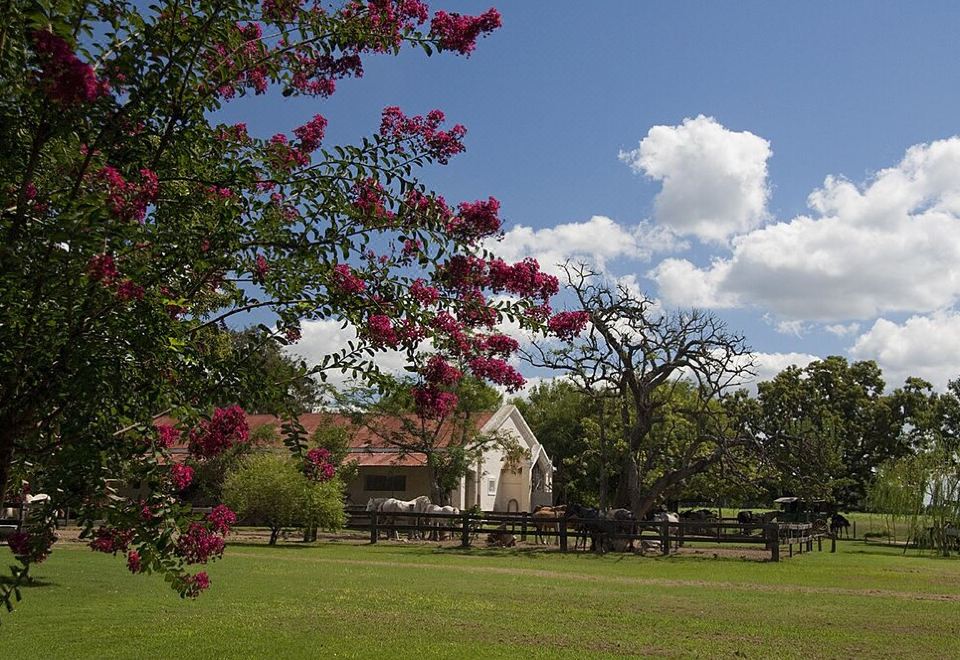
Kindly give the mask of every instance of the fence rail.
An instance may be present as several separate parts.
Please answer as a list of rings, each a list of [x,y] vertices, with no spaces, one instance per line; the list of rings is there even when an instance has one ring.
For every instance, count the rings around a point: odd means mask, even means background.
[[[569,552],[570,538],[574,539],[574,551],[582,544],[585,551],[589,539],[592,548],[600,552],[632,548],[639,541],[642,550],[657,549],[665,555],[687,543],[762,545],[770,552],[772,561],[780,561],[782,547],[786,546],[789,558],[793,556],[795,545],[798,553],[813,550],[814,543],[820,551],[825,534],[816,531],[812,523],[789,523],[743,524],[733,519],[714,521],[631,521],[568,517],[553,519],[537,518],[527,513],[482,512],[401,514],[388,514],[348,509],[345,528],[368,532],[371,543],[377,543],[382,533],[397,537],[401,531],[415,538],[430,537],[439,541],[449,535],[459,537],[462,547],[470,547],[481,534],[512,535],[525,543],[532,534],[536,542],[556,543],[562,552]],[[831,552],[835,552],[835,538],[830,536]]]

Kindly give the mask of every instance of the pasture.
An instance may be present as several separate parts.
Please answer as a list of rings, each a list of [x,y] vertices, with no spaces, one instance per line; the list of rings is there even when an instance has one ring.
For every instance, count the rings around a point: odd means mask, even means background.
[[[127,574],[122,559],[94,553],[79,544],[64,544],[36,571],[41,583],[26,590],[26,599],[14,614],[2,616],[0,647],[8,658],[413,657],[506,657],[739,656],[743,657],[858,656],[960,656],[960,561],[901,554],[900,549],[857,542],[842,543],[837,554],[811,553],[779,564],[728,559],[575,554],[536,550],[459,550],[428,545],[321,541],[315,544],[231,544],[224,560],[208,567],[214,586],[196,602],[181,601],[159,579]]]

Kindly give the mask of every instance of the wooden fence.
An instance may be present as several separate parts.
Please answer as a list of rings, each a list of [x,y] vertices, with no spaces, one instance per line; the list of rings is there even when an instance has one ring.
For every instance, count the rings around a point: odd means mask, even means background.
[[[540,541],[558,545],[561,552],[567,552],[572,538],[575,551],[582,544],[585,551],[588,541],[595,550],[602,552],[612,549],[622,550],[639,543],[642,550],[657,550],[665,555],[687,543],[745,545],[761,545],[770,553],[772,561],[780,561],[782,547],[786,546],[789,557],[806,551],[821,550],[824,534],[817,532],[811,523],[770,523],[759,525],[744,525],[733,519],[705,521],[624,521],[570,517],[555,519],[535,518],[529,513],[477,512],[387,515],[382,513],[347,509],[346,529],[368,532],[371,543],[377,543],[382,533],[391,536],[407,533],[416,538],[459,538],[462,547],[470,547],[481,534],[510,534],[521,542]],[[831,552],[835,552],[835,538],[830,537]]]

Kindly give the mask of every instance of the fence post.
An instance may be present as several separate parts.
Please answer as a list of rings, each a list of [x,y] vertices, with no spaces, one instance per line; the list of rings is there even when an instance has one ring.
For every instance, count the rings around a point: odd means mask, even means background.
[[[527,538],[527,522],[528,512],[524,511],[522,516],[521,531],[521,542],[526,542]]]
[[[559,544],[561,552],[567,552],[567,521],[565,517],[562,517],[559,521]]]
[[[370,544],[376,544],[378,540],[379,533],[378,526],[378,513],[375,511],[371,512],[370,537]]]
[[[468,511],[462,514],[462,528],[461,547],[465,548],[470,547],[470,538],[469,515]]]
[[[831,535],[831,547],[830,552],[835,554],[836,550],[836,537],[835,535]]]
[[[669,524],[668,520],[663,520],[661,523],[660,537],[661,535],[661,551],[663,555],[669,555],[670,549]]]
[[[776,562],[780,562],[780,556],[779,554],[780,548],[779,529],[777,523],[768,523],[766,529],[767,546],[771,553],[771,561]]]

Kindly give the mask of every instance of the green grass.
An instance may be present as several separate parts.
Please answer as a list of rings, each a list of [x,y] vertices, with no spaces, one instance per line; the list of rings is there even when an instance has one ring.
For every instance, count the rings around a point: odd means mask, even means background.
[[[440,550],[432,547],[382,544],[372,546],[324,542],[314,545],[231,545],[226,558],[208,567],[214,587],[195,602],[183,602],[156,577],[128,575],[121,559],[90,552],[81,546],[64,546],[36,571],[41,584],[25,590],[25,599],[13,614],[0,617],[0,656],[5,658],[424,657],[621,657],[626,655],[788,657],[812,656],[960,656],[960,561],[901,554],[896,548],[841,542],[838,554],[813,552],[777,564],[721,559],[596,556],[522,551]]]

